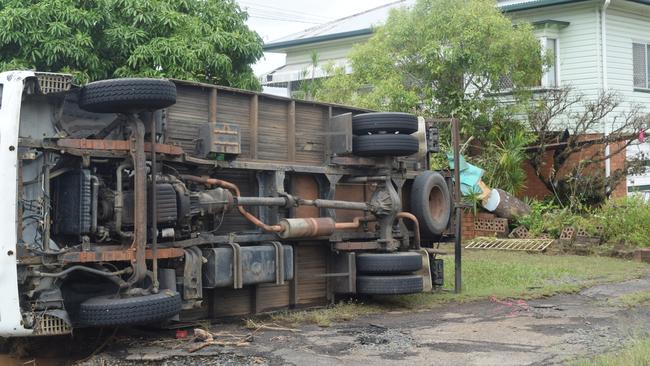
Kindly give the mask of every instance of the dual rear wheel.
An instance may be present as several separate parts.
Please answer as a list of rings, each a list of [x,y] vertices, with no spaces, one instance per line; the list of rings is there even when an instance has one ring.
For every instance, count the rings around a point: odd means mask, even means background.
[[[408,156],[417,153],[419,149],[419,143],[416,137],[410,135],[418,131],[418,121],[416,116],[407,113],[385,112],[376,112],[374,113],[366,113],[357,115],[352,118],[352,129],[354,134],[353,145],[353,153],[358,156],[369,157],[396,156]]]
[[[357,293],[367,295],[393,295],[419,293],[423,291],[423,279],[421,275],[413,274],[422,268],[422,256],[416,252],[399,252],[397,253],[361,253],[356,256],[357,276]]]

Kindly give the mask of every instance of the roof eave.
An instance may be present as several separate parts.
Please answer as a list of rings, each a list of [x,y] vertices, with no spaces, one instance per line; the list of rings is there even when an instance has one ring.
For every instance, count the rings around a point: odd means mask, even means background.
[[[367,28],[351,31],[325,35],[292,40],[265,44],[263,47],[264,51],[280,51],[292,47],[310,44],[336,40],[372,34],[373,32],[373,28]]]
[[[552,6],[568,4],[588,1],[590,0],[542,0],[533,2],[521,3],[501,6],[501,11],[506,13],[509,12],[513,12],[527,10],[542,8]],[[644,1],[640,0],[638,1]]]

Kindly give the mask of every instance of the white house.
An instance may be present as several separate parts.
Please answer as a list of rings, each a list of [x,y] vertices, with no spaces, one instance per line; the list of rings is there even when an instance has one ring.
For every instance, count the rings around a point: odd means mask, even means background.
[[[555,55],[555,62],[542,79],[543,88],[570,85],[585,96],[595,98],[602,90],[614,90],[628,103],[637,103],[647,106],[645,111],[650,112],[650,0],[498,0],[497,5],[514,23],[531,22],[543,48],[552,49]],[[403,0],[296,33],[265,45],[266,52],[282,52],[287,54],[286,65],[261,77],[264,86],[285,86],[288,94],[307,75],[312,77],[311,53],[316,52],[319,56],[319,66],[331,61],[338,65],[347,65],[346,55],[355,43],[363,42],[371,36],[373,27],[384,22],[392,8],[410,5],[412,1]],[[642,176],[628,176],[627,191],[641,190],[650,192],[650,174]],[[643,152],[650,156],[650,143],[632,145],[627,151],[628,157]],[[324,76],[318,65],[312,74],[316,77]],[[609,162],[606,163],[606,175],[610,172]],[[603,126],[602,133],[608,133],[607,128]]]

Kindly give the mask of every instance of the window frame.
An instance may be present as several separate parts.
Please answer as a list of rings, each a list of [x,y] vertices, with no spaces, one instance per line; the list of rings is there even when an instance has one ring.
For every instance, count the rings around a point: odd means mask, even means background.
[[[554,40],[554,45],[553,66],[552,68],[554,72],[555,80],[554,85],[550,85],[550,67],[545,67],[541,80],[540,85],[541,88],[549,89],[553,89],[557,88],[561,85],[560,68],[560,41],[559,37],[551,37],[544,35],[539,38],[540,43],[543,55],[546,55],[548,48],[548,40]]]
[[[650,41],[640,40],[632,40],[632,82],[633,90],[637,92],[641,92],[650,93],[650,62],[649,58],[650,54]],[[645,72],[645,86],[637,86],[635,83],[635,77],[634,72],[635,68],[634,57],[634,46],[638,44],[645,48],[644,57],[645,64],[643,68]]]

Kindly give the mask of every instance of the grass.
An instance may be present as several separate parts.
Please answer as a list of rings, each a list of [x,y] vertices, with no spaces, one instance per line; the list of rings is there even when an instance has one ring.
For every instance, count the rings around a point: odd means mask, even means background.
[[[639,291],[623,295],[610,300],[613,303],[627,307],[633,307],[638,305],[642,305],[650,302],[650,291]]]
[[[348,321],[360,316],[381,312],[387,309],[379,304],[369,303],[370,304],[352,301],[345,301],[329,307],[321,309],[298,311],[286,311],[272,314],[268,317],[270,321],[293,325],[304,324],[315,324],[322,327],[328,327],[337,322]]]
[[[626,347],[618,351],[597,356],[596,357],[583,359],[571,362],[569,365],[574,366],[643,366],[650,365],[650,338],[645,338],[634,341]]]
[[[438,293],[423,293],[411,295],[383,297],[377,297],[365,303],[357,302],[343,302],[327,308],[308,311],[284,312],[272,315],[272,321],[290,324],[301,324],[308,323],[328,326],[334,322],[350,320],[358,316],[393,310],[425,309],[452,302],[467,302],[495,297],[500,299],[509,298],[527,299],[543,297],[561,293],[572,293],[589,286],[601,283],[621,281],[641,276],[648,267],[641,263],[606,257],[592,257],[568,255],[560,256],[499,251],[465,251],[463,255],[463,291],[459,294],[453,294],[453,255],[442,256],[445,261],[445,286],[443,291]]]

